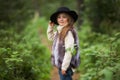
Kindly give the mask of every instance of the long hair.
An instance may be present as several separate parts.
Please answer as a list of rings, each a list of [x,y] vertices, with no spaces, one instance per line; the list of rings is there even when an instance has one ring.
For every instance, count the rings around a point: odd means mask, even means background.
[[[64,39],[68,31],[74,27],[74,25],[73,27],[74,22],[73,18],[67,14],[66,13],[68,20],[68,25],[64,26],[62,30],[59,35],[59,39],[61,40],[65,40]]]

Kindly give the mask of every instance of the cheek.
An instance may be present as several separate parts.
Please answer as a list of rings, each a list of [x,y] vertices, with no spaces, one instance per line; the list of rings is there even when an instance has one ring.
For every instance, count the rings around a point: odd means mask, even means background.
[[[59,22],[59,19],[57,19],[57,22]]]
[[[69,21],[68,19],[67,19],[64,20],[68,25]]]

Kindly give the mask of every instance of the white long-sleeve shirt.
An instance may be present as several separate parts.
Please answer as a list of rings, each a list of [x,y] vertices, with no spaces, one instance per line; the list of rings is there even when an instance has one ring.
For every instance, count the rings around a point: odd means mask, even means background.
[[[66,51],[64,56],[62,65],[61,69],[63,70],[67,70],[68,66],[69,67],[72,56],[72,52],[74,48],[74,40],[73,35],[71,31],[69,31],[65,38],[65,42],[64,40],[65,44],[64,42],[65,46],[65,49]],[[49,26],[48,25],[47,33],[48,39],[52,41],[52,39],[53,41],[56,33],[56,31],[53,31],[53,27]],[[60,33],[63,27],[64,26],[59,26],[57,27],[58,33]]]

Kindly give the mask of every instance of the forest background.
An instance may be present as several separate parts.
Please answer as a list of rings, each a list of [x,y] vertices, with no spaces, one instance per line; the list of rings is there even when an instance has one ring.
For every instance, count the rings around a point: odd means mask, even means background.
[[[77,73],[79,73],[80,77],[76,80],[119,80],[120,78],[120,44],[120,0],[58,0],[28,0],[0,0],[0,80],[50,80],[51,76],[52,66],[50,62],[50,48],[51,44],[50,43],[47,39],[46,32],[49,20],[50,15],[54,12],[55,12],[58,7],[63,6],[69,7],[70,9],[74,10],[78,13],[79,17],[78,21],[76,23],[76,27],[78,31],[80,41],[81,63],[80,67],[77,69]]]

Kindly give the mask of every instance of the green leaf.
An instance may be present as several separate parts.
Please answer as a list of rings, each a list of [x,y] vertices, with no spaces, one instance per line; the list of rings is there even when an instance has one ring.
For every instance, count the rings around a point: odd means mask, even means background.
[[[104,69],[99,72],[99,75],[104,75],[104,77],[105,75],[104,80],[113,80],[113,72],[107,68]]]

